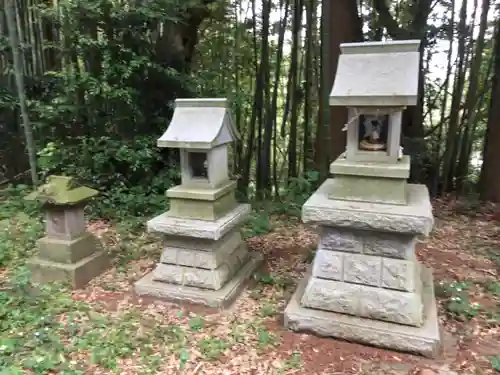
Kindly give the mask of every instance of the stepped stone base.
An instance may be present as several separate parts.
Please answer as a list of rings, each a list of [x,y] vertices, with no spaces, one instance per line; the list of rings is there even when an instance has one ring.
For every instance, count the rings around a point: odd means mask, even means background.
[[[300,304],[311,275],[310,271],[301,281],[284,312],[285,326],[294,331],[307,331],[322,336],[330,337],[401,351],[419,354],[427,357],[434,358],[438,355],[440,343],[437,309],[435,299],[432,274],[431,270],[422,268],[424,323],[422,327],[415,327],[354,316],[304,307]]]
[[[246,244],[242,243],[227,256],[223,264],[214,269],[199,268],[195,265],[196,263],[183,266],[177,264],[159,263],[153,273],[153,280],[157,281],[201,288],[217,290],[221,289],[226,282],[236,273],[247,260],[248,254]]]
[[[414,326],[421,326],[423,323],[423,304],[420,292],[412,293],[386,289],[351,283],[341,282],[313,277],[311,277],[301,301],[302,306],[317,309],[341,313]]]
[[[172,284],[154,280],[154,272],[149,273],[134,284],[135,293],[140,296],[148,296],[156,298],[160,298],[177,302],[184,302],[203,305],[216,308],[227,308],[242,291],[246,282],[258,268],[263,260],[263,256],[258,253],[248,253],[248,260],[230,280],[217,290],[213,290],[181,285]]]
[[[37,256],[34,257],[28,261],[28,266],[32,274],[32,280],[36,283],[59,282],[67,282],[75,289],[79,289],[85,286],[90,280],[104,272],[110,265],[109,257],[105,251],[99,251],[82,259],[75,263],[61,263],[43,259]]]
[[[193,267],[212,270],[217,268],[226,263],[229,257],[243,242],[241,234],[238,230],[233,230],[218,241],[208,240],[204,240],[196,238],[179,237],[175,238],[171,237],[164,241],[166,246],[163,251],[160,259],[160,263],[171,264],[175,265]]]

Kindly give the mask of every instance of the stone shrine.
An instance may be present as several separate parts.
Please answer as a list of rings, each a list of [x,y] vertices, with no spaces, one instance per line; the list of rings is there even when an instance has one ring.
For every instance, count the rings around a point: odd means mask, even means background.
[[[285,325],[292,330],[303,330],[326,336],[435,357],[438,352],[440,339],[432,273],[416,261],[415,250],[418,235],[429,235],[433,225],[432,209],[427,188],[423,185],[407,184],[411,163],[408,156],[403,156],[400,146],[402,114],[406,106],[417,104],[419,70],[419,41],[406,41],[355,43],[342,44],[336,77],[330,96],[330,105],[348,106],[347,151],[331,164],[330,171],[334,177],[325,181],[303,206],[302,219],[304,223],[319,224],[320,240],[312,266],[299,285],[285,311]]]
[[[170,210],[150,220],[147,224],[148,231],[164,234],[164,249],[157,267],[135,284],[136,294],[202,304],[212,307],[226,307],[235,299],[247,280],[263,260],[260,254],[249,253],[240,233],[240,228],[250,212],[250,205],[237,203],[235,197],[236,181],[229,180],[228,145],[240,136],[233,125],[226,99],[176,99],[173,117],[167,130],[158,141],[158,147],[180,148],[181,184],[168,190],[167,195],[170,199]]]
[[[46,236],[37,241],[38,254],[27,262],[31,271],[33,281],[38,283],[55,282],[68,282],[75,289],[84,287],[90,280],[104,272],[110,265],[109,257],[103,249],[99,240],[86,230],[86,225],[84,215],[84,209],[88,200],[98,194],[96,190],[77,184],[71,177],[57,176],[50,176],[45,184],[24,198],[28,200],[37,200],[42,202],[45,213],[45,220]]]

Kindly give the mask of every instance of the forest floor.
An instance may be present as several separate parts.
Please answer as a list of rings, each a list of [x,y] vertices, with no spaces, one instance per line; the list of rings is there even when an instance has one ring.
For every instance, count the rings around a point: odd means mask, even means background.
[[[18,285],[8,293],[0,291],[0,373],[12,375],[25,373],[74,375],[107,374],[137,375],[152,374],[329,374],[405,375],[410,374],[500,374],[500,216],[494,207],[482,207],[480,211],[457,202],[434,202],[436,225],[430,238],[418,245],[418,259],[434,270],[443,340],[443,353],[435,360],[304,334],[289,332],[283,328],[283,310],[312,257],[317,237],[312,229],[285,218],[275,219],[272,232],[246,239],[250,248],[266,255],[266,262],[231,308],[223,311],[138,298],[133,295],[133,283],[154,267],[160,253],[157,239],[145,234],[134,235],[99,221],[91,223],[90,230],[100,237],[112,252],[114,259],[113,267],[82,290],[70,292],[59,286],[43,287],[34,291],[18,273],[15,282],[12,269],[2,269],[0,273],[4,285]],[[11,240],[15,242],[24,235],[21,223],[12,222],[10,226]],[[26,251],[21,251],[19,257],[25,257]]]

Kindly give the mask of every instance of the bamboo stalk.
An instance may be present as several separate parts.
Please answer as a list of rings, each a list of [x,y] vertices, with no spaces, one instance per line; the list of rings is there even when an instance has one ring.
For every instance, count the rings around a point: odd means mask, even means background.
[[[30,170],[33,187],[36,187],[38,183],[38,179],[36,169],[36,156],[32,130],[28,115],[24,86],[24,78],[22,72],[22,65],[19,48],[19,41],[17,33],[15,15],[12,4],[12,0],[4,0],[4,6],[9,36],[9,40],[12,51],[16,83],[22,116],[22,124],[26,141],[26,147],[29,158]]]

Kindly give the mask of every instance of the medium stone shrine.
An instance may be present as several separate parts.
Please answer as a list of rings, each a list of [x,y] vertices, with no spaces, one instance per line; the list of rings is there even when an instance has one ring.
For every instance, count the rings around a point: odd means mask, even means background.
[[[109,257],[98,239],[86,230],[84,211],[85,206],[88,200],[98,194],[96,190],[77,184],[72,177],[58,176],[50,176],[45,184],[24,198],[28,200],[36,200],[42,202],[45,213],[45,220],[46,236],[37,241],[38,254],[28,261],[28,266],[32,274],[33,281],[38,283],[55,282],[66,282],[76,289],[85,286],[90,280],[104,272],[110,265]]]
[[[325,181],[303,206],[301,219],[306,223],[320,224],[320,240],[312,266],[299,285],[285,311],[285,324],[289,329],[311,331],[317,334],[398,350],[418,353],[432,358],[437,355],[440,341],[432,272],[417,262],[414,251],[418,236],[428,235],[433,226],[432,209],[427,188],[423,185],[407,184],[411,163],[408,156],[403,156],[400,145],[402,113],[406,107],[417,103],[419,71],[419,41],[406,41],[355,43],[342,44],[338,67],[330,98],[330,105],[348,107],[347,144],[346,152],[331,164],[330,171],[334,177]]]
[[[148,231],[163,234],[164,248],[160,260],[155,269],[135,284],[136,294],[202,304],[212,307],[225,307],[230,304],[242,289],[246,280],[251,276],[262,260],[261,254],[249,253],[240,233],[240,228],[250,213],[250,205],[237,203],[235,196],[236,182],[229,179],[228,156],[228,145],[239,137],[237,130],[233,126],[226,99],[177,99],[172,120],[167,130],[158,141],[158,146],[180,149],[181,184],[168,190],[167,195],[170,199],[170,210],[150,220],[147,224]]]

